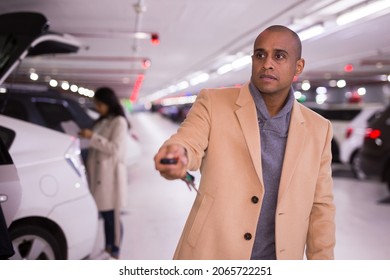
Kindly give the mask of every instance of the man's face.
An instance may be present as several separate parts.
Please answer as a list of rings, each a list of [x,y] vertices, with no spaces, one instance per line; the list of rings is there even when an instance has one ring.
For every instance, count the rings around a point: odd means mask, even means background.
[[[291,34],[286,31],[272,31],[266,30],[259,35],[256,40],[254,46],[254,52],[252,58],[252,74],[251,81],[262,93],[269,94],[276,94],[287,95],[294,77],[302,72],[304,65],[304,59],[299,59],[296,42]]]

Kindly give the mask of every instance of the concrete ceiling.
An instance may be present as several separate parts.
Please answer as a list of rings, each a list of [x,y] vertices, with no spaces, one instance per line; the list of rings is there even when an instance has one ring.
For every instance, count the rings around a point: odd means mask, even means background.
[[[250,74],[250,65],[221,76],[215,74],[216,69],[241,54],[250,54],[253,42],[259,32],[270,24],[281,24],[290,26],[297,31],[321,22],[326,29],[322,35],[303,41],[303,56],[306,60],[306,68],[300,80],[309,79],[314,83],[321,83],[325,80],[343,78],[351,82],[366,82],[379,81],[383,75],[390,75],[390,36],[388,30],[390,19],[390,8],[383,9],[374,15],[347,25],[339,26],[335,24],[336,17],[344,10],[355,8],[365,2],[389,2],[389,0],[382,1],[342,0],[281,0],[271,1],[249,0],[68,0],[1,0],[0,7],[2,13],[18,11],[37,11],[43,13],[49,20],[51,30],[71,34],[81,42],[82,47],[77,54],[37,57],[25,59],[13,77],[13,81],[31,83],[28,79],[28,72],[33,68],[41,77],[49,76],[61,81],[67,81],[93,90],[100,86],[109,86],[114,88],[121,97],[127,98],[132,94],[134,87],[139,88],[138,100],[146,97],[186,80],[187,81],[198,72],[210,73],[210,79],[206,82],[174,93],[195,92],[204,87],[227,86],[248,81]],[[157,33],[161,42],[157,45],[151,44],[150,37],[152,33]],[[135,32],[145,32],[148,38],[143,40],[134,38]],[[351,72],[345,73],[344,68],[345,64],[352,64],[355,69]],[[151,61],[149,69],[143,66],[145,61]]]

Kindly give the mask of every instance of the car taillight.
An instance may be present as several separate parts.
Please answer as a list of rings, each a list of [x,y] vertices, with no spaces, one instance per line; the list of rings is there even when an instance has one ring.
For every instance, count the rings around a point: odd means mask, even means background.
[[[378,129],[367,128],[365,134],[365,138],[372,139],[374,140],[380,137],[381,135],[381,131]]]
[[[85,167],[81,158],[80,141],[78,138],[74,138],[72,143],[71,145],[66,152],[65,155],[66,160],[79,176],[82,177],[85,175]]]
[[[346,131],[345,138],[346,136],[346,140],[347,139],[351,136],[353,132],[353,128],[352,127],[348,127]]]

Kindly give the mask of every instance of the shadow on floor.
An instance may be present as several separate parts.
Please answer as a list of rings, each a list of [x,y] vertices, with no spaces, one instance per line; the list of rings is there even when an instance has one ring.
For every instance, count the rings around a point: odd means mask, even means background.
[[[389,197],[382,199],[378,201],[380,204],[390,204],[390,195]]]
[[[355,178],[352,172],[350,167],[342,164],[332,164],[332,175],[333,177],[342,178]]]

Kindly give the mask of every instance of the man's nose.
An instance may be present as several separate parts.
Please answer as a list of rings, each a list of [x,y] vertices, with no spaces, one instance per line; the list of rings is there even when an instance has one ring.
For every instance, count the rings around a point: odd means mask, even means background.
[[[273,61],[271,57],[269,56],[265,58],[264,61],[263,65],[263,69],[268,70],[274,69]]]

